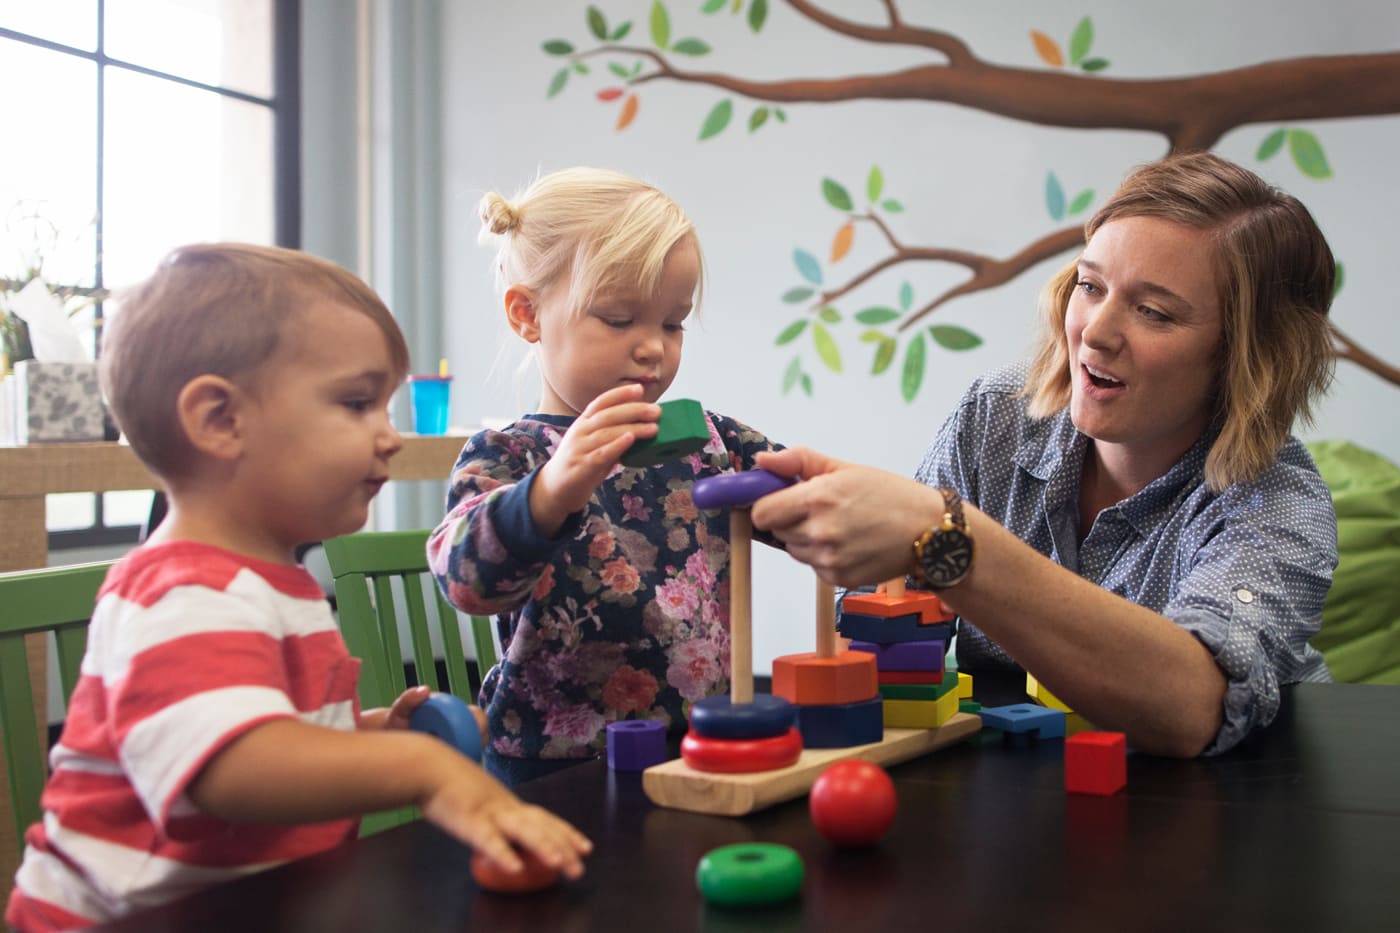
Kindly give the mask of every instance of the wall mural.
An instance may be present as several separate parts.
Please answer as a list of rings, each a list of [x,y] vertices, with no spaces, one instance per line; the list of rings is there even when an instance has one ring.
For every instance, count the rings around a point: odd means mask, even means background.
[[[770,132],[790,119],[784,105],[874,100],[942,102],[962,105],[993,115],[1052,127],[1148,131],[1163,137],[1166,153],[1212,148],[1230,129],[1259,127],[1258,161],[1288,157],[1309,180],[1332,177],[1322,138],[1293,124],[1307,120],[1400,114],[1400,52],[1290,58],[1210,73],[1155,79],[1114,79],[1110,57],[1096,49],[1093,19],[1082,17],[1062,43],[1041,29],[1029,29],[1026,67],[990,63],[957,35],[907,23],[896,0],[879,0],[883,23],[851,21],[807,0],[783,0],[793,12],[833,35],[854,42],[927,50],[931,62],[872,75],[762,80],[690,68],[714,50],[704,37],[674,34],[668,3],[654,0],[645,24],[610,19],[598,4],[585,7],[583,41],[550,37],[542,49],[555,65],[545,92],[552,99],[585,80],[597,100],[616,107],[612,126],[620,132],[644,118],[643,93],[652,105],[668,85],[687,84],[711,87],[719,98],[697,117],[699,142],[726,132]],[[982,338],[961,327],[933,323],[933,312],[958,298],[1005,284],[1040,262],[1082,246],[1082,226],[1097,195],[1093,188],[1069,191],[1052,170],[1043,183],[1047,231],[1008,256],[983,255],[950,245],[905,243],[895,232],[895,217],[918,206],[901,201],[877,164],[861,179],[821,178],[820,195],[834,211],[829,251],[824,257],[796,247],[786,282],[775,286],[775,301],[791,307],[795,316],[776,336],[776,345],[794,356],[784,370],[783,391],[812,391],[814,371],[842,372],[858,365],[876,376],[898,365],[902,397],[911,402],[920,390],[931,345],[953,352],[979,347]],[[936,295],[918,295],[898,271],[909,263],[944,263],[966,269],[966,279]],[[1332,330],[1337,355],[1400,387],[1400,369],[1376,357],[1334,326]],[[694,0],[705,14],[742,16],[755,34],[768,24],[769,0]],[[843,265],[857,236],[877,238],[882,256],[858,269]],[[884,303],[852,302],[852,291],[877,282],[889,297]],[[857,350],[845,350],[837,335],[855,334]],[[1338,288],[1342,283],[1345,265],[1339,261]]]

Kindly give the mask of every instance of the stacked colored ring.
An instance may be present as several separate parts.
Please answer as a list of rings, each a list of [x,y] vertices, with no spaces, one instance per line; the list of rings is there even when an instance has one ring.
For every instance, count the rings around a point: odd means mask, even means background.
[[[717,848],[703,856],[696,869],[696,883],[701,894],[709,903],[731,907],[753,907],[774,904],[792,898],[800,891],[804,878],[804,866],[801,858],[796,851],[786,846],[768,843],[742,843]]]
[[[802,749],[801,733],[795,728],[791,728],[783,735],[759,739],[712,739],[689,733],[681,741],[681,755],[686,764],[695,770],[714,773],[749,773],[779,769],[792,764],[799,759]]]
[[[691,729],[699,736],[721,739],[758,739],[782,735],[796,724],[797,710],[786,698],[769,694],[755,694],[751,703],[733,704],[728,696],[713,696],[701,700],[692,706],[689,719]]]

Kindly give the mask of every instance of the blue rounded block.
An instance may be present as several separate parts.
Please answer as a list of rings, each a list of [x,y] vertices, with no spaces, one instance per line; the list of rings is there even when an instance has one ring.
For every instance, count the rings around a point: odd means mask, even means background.
[[[650,720],[627,720],[609,723],[606,728],[607,755],[609,767],[617,771],[641,771],[666,760],[666,728],[661,722]]]
[[[691,707],[689,728],[697,734],[706,738],[729,739],[757,739],[783,735],[796,723],[797,708],[785,698],[769,694],[755,694],[751,703],[733,704],[728,696],[713,696],[700,700]]]
[[[482,739],[480,729],[467,704],[455,695],[443,693],[435,693],[416,709],[410,718],[410,729],[435,736],[458,749],[461,753],[480,763],[482,756]]]
[[[794,484],[796,480],[779,476],[766,470],[756,469],[747,471],[706,477],[696,481],[692,489],[692,500],[698,509],[712,509],[750,506],[760,498]]]

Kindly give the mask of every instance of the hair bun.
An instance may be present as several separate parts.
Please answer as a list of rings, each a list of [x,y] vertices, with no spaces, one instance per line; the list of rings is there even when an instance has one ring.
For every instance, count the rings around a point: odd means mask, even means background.
[[[501,235],[513,232],[521,225],[521,213],[499,194],[492,192],[483,197],[480,207],[480,212],[484,230],[496,235]]]

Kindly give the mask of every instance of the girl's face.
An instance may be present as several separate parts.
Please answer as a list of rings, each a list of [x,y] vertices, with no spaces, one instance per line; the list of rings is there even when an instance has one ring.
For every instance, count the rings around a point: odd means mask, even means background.
[[[1094,439],[1099,458],[1114,458],[1156,476],[1170,467],[1201,434],[1212,415],[1213,397],[1220,380],[1222,325],[1210,234],[1156,217],[1120,217],[1096,230],[1078,263],[1078,284],[1068,303],[1065,325],[1071,380],[1070,412],[1076,428]]]
[[[567,296],[557,291],[534,301],[530,321],[523,324],[512,315],[512,323],[524,339],[537,343],[543,386],[540,414],[577,415],[599,394],[620,385],[637,382],[644,386],[644,401],[656,402],[672,384],[680,364],[685,321],[691,312],[701,269],[695,245],[683,240],[668,253],[656,293],[648,300],[635,292],[598,295],[590,306],[571,317],[565,306]]]

